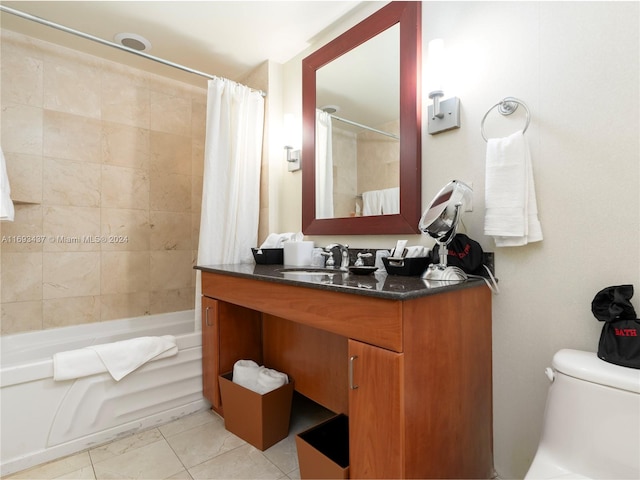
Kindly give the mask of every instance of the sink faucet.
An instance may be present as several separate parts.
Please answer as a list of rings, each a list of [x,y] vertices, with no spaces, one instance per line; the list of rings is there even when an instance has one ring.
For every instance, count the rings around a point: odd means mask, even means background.
[[[337,243],[333,243],[325,247],[325,252],[331,252],[335,248],[339,248],[341,255],[341,263],[340,270],[348,271],[349,259],[348,245],[344,245]],[[334,266],[335,262],[332,254],[327,257],[326,266]]]

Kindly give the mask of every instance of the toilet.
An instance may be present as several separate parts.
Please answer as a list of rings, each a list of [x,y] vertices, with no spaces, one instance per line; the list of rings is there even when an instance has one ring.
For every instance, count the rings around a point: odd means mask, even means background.
[[[536,455],[524,479],[640,479],[640,370],[614,365],[599,359],[595,353],[565,349],[554,354],[552,365],[546,372],[552,382],[548,394],[540,443]]]

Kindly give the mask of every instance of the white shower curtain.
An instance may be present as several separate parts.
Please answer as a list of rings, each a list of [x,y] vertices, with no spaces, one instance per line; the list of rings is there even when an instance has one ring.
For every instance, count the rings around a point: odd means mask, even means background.
[[[315,153],[316,175],[316,218],[334,218],[333,192],[333,169],[332,146],[332,122],[331,115],[321,110],[316,110],[316,149]]]
[[[226,79],[216,78],[208,81],[205,151],[202,202],[197,265],[233,264],[253,262],[251,248],[256,246],[258,238],[260,174],[264,119],[264,100],[261,93]],[[200,327],[201,295],[200,272],[197,270],[196,295],[196,328]]]

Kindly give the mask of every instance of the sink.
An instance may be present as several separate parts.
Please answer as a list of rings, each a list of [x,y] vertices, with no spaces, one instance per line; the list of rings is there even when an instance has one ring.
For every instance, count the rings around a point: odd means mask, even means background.
[[[344,274],[348,272],[335,268],[311,267],[292,267],[290,268],[284,268],[279,270],[279,272],[283,273],[287,276],[292,275],[329,275]]]

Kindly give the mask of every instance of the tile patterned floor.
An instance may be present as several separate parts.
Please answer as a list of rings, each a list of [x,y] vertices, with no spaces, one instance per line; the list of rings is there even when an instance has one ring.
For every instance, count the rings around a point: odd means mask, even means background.
[[[260,451],[225,429],[223,419],[211,411],[199,412],[155,428],[5,477],[6,480],[67,479],[87,480],[162,479],[186,480],[225,479],[300,479],[295,441],[295,435],[331,416],[330,412],[301,398],[295,398],[289,436],[265,451]]]

